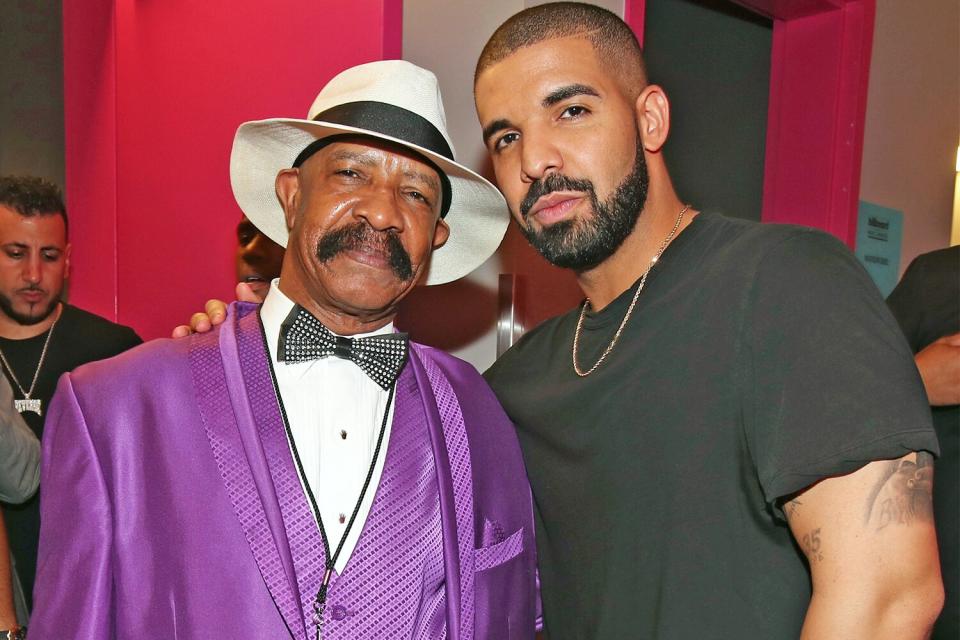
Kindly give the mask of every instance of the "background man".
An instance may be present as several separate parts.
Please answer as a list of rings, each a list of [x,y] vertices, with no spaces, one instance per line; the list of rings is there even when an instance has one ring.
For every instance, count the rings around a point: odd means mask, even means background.
[[[284,252],[284,248],[259,231],[244,214],[236,227],[237,245],[235,256],[236,281],[246,283],[261,299],[266,296],[272,280],[280,276]]]
[[[34,628],[40,637],[135,638],[176,631],[195,638],[338,638],[530,638],[534,633],[535,567],[530,496],[515,433],[484,381],[470,366],[433,349],[409,342],[392,325],[399,301],[421,280],[433,285],[461,277],[483,262],[496,248],[510,218],[495,187],[454,161],[435,76],[404,61],[388,61],[354,67],[337,76],[320,92],[306,120],[276,119],[246,123],[236,132],[230,174],[237,202],[258,228],[287,249],[279,282],[272,286],[262,307],[237,305],[218,332],[179,341],[154,341],[113,360],[81,368],[62,379],[44,442],[44,515]],[[69,522],[74,535],[57,535]]]
[[[17,408],[38,438],[42,437],[45,415],[59,375],[84,363],[112,356],[142,342],[132,329],[111,322],[61,301],[65,281],[69,274],[70,249],[66,211],[59,188],[38,177],[0,176],[0,364],[13,389]],[[30,602],[35,573],[39,522],[38,497],[19,505],[4,505],[3,511],[18,573]],[[66,529],[63,535],[72,535],[72,529]]]
[[[760,225],[695,211],[675,194],[662,155],[671,122],[665,91],[647,82],[639,47],[629,27],[613,14],[589,5],[556,2],[517,13],[494,33],[479,58],[474,87],[478,114],[497,180],[516,220],[533,245],[552,263],[575,270],[587,299],[582,307],[533,329],[489,370],[487,378],[518,429],[534,497],[546,628],[550,639],[569,638],[921,638],[927,633],[943,602],[929,494],[936,440],[910,352],[872,282],[838,240],[806,228]]]
[[[932,634],[933,640],[954,640],[960,636],[960,246],[954,246],[918,256],[909,266],[887,301],[910,344],[932,408],[934,425],[942,452],[937,462],[937,483],[933,501],[945,590],[945,605]]]

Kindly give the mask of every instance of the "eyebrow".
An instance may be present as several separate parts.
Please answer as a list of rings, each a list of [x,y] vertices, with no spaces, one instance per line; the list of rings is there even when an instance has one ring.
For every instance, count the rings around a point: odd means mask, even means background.
[[[584,95],[600,97],[599,92],[591,86],[583,84],[573,84],[560,87],[548,94],[541,102],[542,108],[547,108],[572,97],[580,95]],[[482,134],[484,143],[489,143],[489,139],[498,132],[506,129],[513,128],[513,124],[509,120],[501,118],[493,121],[482,129]]]
[[[507,129],[512,128],[512,123],[506,119],[497,119],[483,128],[482,133],[484,144],[488,143],[490,138],[498,132]]]
[[[12,248],[24,250],[29,250],[33,247],[29,244],[16,241],[12,241],[3,245],[3,248]],[[56,245],[47,245],[39,247],[39,251],[55,251],[62,252],[63,248]]]
[[[345,149],[341,149],[335,151],[332,155],[332,160],[350,160],[355,161],[365,166],[370,166],[376,163],[376,161],[372,154],[368,152],[360,151],[359,152]]]
[[[354,161],[364,166],[373,166],[377,164],[376,157],[371,153],[363,151],[358,152],[344,149],[333,152],[332,157],[335,160],[349,160]],[[415,171],[404,171],[403,174],[405,178],[419,181],[436,191],[440,191],[440,184],[439,180],[436,176],[421,172]]]
[[[411,171],[407,171],[403,174],[407,179],[418,180],[436,191],[440,191],[439,179],[434,175],[427,174],[422,172]]]
[[[599,97],[599,93],[593,88],[588,85],[580,84],[572,84],[560,87],[554,90],[550,93],[541,101],[541,105],[546,108],[554,105],[569,98],[580,95],[585,95]]]

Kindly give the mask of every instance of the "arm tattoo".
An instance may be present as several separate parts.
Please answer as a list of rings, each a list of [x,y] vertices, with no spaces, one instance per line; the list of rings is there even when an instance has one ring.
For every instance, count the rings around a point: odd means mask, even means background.
[[[932,522],[933,455],[924,451],[919,451],[915,453],[916,461],[902,459],[889,462],[885,472],[872,491],[866,508],[865,523],[875,522],[877,532],[892,524],[900,524],[909,525],[915,521]]]
[[[817,528],[800,537],[800,545],[810,564],[822,561],[823,559],[820,535],[821,528]]]
[[[784,506],[784,511],[786,516],[788,520],[792,518],[797,512],[802,503],[799,499],[793,498],[788,501]]]

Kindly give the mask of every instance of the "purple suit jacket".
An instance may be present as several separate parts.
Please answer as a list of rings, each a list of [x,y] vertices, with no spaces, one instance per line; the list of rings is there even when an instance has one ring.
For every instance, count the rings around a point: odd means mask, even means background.
[[[271,477],[271,464],[294,474],[290,456],[267,456],[281,445],[264,434],[264,423],[283,433],[276,396],[261,391],[271,372],[255,305],[236,304],[219,331],[182,340],[156,340],[106,361],[88,364],[62,377],[48,416],[43,446],[40,553],[31,639],[107,638],[292,638],[307,640],[305,619],[292,559],[297,543],[288,539],[281,514],[280,497]],[[450,640],[533,638],[535,620],[535,561],[531,498],[514,430],[484,381],[472,367],[437,350],[413,344],[409,364],[417,384],[397,390],[396,402],[423,402],[437,471],[443,535],[447,630]],[[309,513],[302,492],[298,492],[294,508]]]

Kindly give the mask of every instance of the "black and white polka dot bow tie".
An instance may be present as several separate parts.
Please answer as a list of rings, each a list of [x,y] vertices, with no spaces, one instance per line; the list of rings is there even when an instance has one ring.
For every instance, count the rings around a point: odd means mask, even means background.
[[[408,336],[404,333],[393,333],[357,338],[342,337],[334,334],[308,312],[297,304],[281,325],[278,349],[278,359],[283,362],[301,362],[334,356],[352,361],[383,389],[389,389],[394,383],[407,359],[408,347]]]

